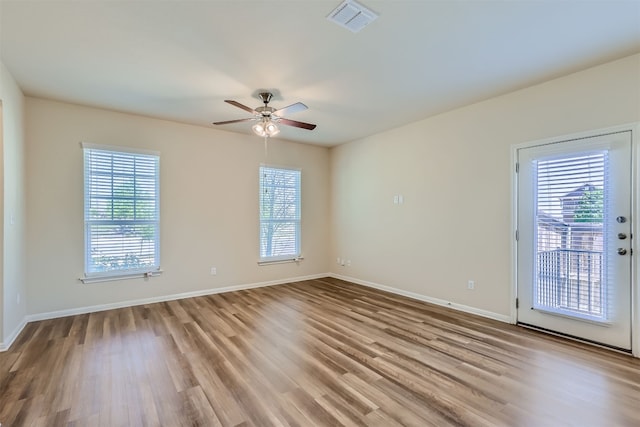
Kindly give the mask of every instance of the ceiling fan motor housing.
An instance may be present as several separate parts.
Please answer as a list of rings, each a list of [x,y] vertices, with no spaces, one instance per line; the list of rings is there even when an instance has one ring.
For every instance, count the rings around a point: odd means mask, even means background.
[[[264,106],[266,107],[259,107],[254,110],[259,113],[264,117],[271,117],[271,114],[276,110],[272,107]]]

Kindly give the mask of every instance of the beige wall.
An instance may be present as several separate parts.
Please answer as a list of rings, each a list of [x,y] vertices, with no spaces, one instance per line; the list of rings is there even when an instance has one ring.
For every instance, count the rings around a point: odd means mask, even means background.
[[[506,316],[510,315],[512,280],[511,246],[513,235],[511,224],[511,146],[518,143],[640,121],[640,54],[542,84],[469,106],[334,148],[331,152],[332,184],[332,226],[331,271],[341,275]],[[351,267],[336,265],[336,256],[351,260]],[[404,205],[393,205],[393,195],[404,195]],[[467,280],[475,280],[476,291],[467,290]]]
[[[74,105],[27,97],[26,106],[27,127],[28,275],[28,313],[38,314],[239,285],[244,285],[326,273],[328,268],[329,149],[275,139],[270,142],[266,158],[262,140],[256,137]],[[83,271],[83,161],[80,141],[161,151],[161,264],[164,274],[149,280],[137,279],[83,285],[78,279]],[[261,163],[302,168],[302,248],[305,259],[299,263],[258,266],[258,168]],[[217,267],[217,276],[209,275],[212,266]]]
[[[0,95],[2,118],[2,129],[0,161],[0,216],[2,225],[0,255],[0,281],[0,308],[2,312],[0,316],[0,347],[6,345],[20,329],[26,315],[25,246],[25,225],[26,213],[25,209],[24,110],[24,98],[13,77],[0,61]]]

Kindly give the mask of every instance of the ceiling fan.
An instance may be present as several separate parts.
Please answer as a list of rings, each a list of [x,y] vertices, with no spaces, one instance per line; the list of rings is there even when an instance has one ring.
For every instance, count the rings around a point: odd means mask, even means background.
[[[285,114],[289,114],[305,110],[308,108],[304,103],[298,102],[277,110],[268,105],[274,95],[270,92],[262,92],[258,94],[264,105],[253,109],[238,102],[233,100],[225,100],[225,102],[251,113],[254,117],[217,122],[212,123],[215,125],[221,125],[249,121],[258,121],[252,128],[255,134],[262,137],[270,137],[276,135],[279,131],[278,124],[296,127],[309,130],[314,130],[317,125],[293,120],[282,117]]]

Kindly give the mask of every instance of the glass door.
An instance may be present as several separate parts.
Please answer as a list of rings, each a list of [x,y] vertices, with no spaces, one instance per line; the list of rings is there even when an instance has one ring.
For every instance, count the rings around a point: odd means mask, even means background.
[[[631,349],[631,206],[631,132],[621,132],[607,135],[524,148],[518,151],[519,172],[518,177],[518,322],[626,350]]]

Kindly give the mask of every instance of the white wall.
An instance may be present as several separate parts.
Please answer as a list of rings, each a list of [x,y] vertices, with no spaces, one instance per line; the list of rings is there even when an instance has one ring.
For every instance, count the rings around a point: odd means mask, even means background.
[[[26,97],[27,134],[28,272],[28,313],[33,315],[218,288],[328,273],[329,149],[273,139],[266,158],[262,139],[256,137],[40,99]],[[83,271],[83,161],[80,141],[161,151],[161,264],[164,274],[149,280],[137,279],[83,285],[78,279]],[[258,167],[262,163],[302,168],[302,248],[305,259],[299,263],[258,266]],[[211,266],[217,267],[217,276],[210,276]]]
[[[331,149],[332,185],[332,228],[331,271],[344,276],[470,307],[505,317],[510,314],[512,281],[511,247],[513,236],[511,225],[511,146],[518,143],[640,121],[640,55],[635,55],[562,78],[462,108]],[[351,267],[336,265],[336,257],[351,259]],[[393,205],[393,195],[404,195],[404,205]],[[466,290],[469,279],[475,280],[476,290]]]
[[[0,262],[0,308],[2,312],[0,316],[0,350],[8,345],[15,337],[22,327],[26,312],[25,298],[26,294],[25,267],[25,222],[26,216],[25,207],[24,112],[24,98],[13,77],[0,61],[0,95],[2,118],[2,130],[0,162],[0,189],[2,195],[0,199],[1,235]]]

